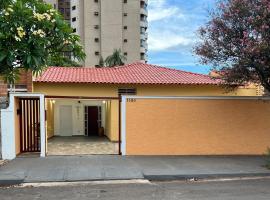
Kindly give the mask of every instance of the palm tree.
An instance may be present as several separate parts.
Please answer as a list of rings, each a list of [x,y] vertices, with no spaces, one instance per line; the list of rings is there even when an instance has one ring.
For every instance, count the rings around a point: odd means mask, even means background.
[[[106,67],[105,66],[105,65],[103,57],[101,55],[99,62],[98,68]]]
[[[111,67],[124,65],[125,64],[124,61],[126,61],[126,58],[122,53],[120,49],[115,49],[113,52],[113,54],[109,56],[105,59],[105,63],[107,67]]]

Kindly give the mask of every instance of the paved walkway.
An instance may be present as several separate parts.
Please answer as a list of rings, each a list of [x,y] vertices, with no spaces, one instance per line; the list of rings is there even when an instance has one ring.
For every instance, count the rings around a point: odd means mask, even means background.
[[[90,137],[78,136],[75,136],[71,137],[54,137],[48,140],[48,155],[84,155],[82,154],[91,155],[100,155],[98,154],[105,155],[103,154],[111,155],[115,154],[118,155],[118,143],[112,142],[111,142],[105,137]]]
[[[212,157],[188,156],[184,157],[170,156],[151,156],[143,157],[139,156],[135,157],[131,156],[126,157],[118,156],[100,156],[51,156],[44,158],[18,158],[0,167],[0,184],[6,182],[40,182],[63,181],[78,181],[101,180],[128,179],[140,179],[147,178],[151,180],[160,180],[183,179],[195,177],[200,178],[223,177],[262,176],[270,176],[270,171],[264,167],[265,163],[264,157],[244,157],[239,156],[235,157]]]

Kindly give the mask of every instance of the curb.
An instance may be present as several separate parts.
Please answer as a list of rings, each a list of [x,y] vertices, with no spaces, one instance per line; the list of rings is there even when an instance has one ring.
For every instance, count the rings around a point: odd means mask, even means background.
[[[16,180],[0,180],[0,187],[8,187],[21,184],[24,183],[24,179],[18,179]]]
[[[246,173],[241,173],[237,174],[205,174],[183,175],[146,175],[141,179],[136,178],[132,179],[104,179],[82,180],[74,180],[72,181],[66,180],[55,182],[58,183],[69,183],[98,182],[104,182],[123,181],[134,181],[138,180],[149,181],[161,181],[159,182],[166,181],[208,181],[237,180],[246,179],[244,180],[253,179],[260,179],[269,178],[270,180],[270,173],[252,173],[254,174]],[[34,183],[27,182],[26,183],[24,179],[13,179],[8,180],[0,180],[0,187],[8,187],[15,186],[23,184],[32,184]],[[56,181],[42,181],[38,182],[35,182],[35,184],[40,184],[53,183]]]
[[[210,180],[229,179],[241,179],[246,178],[244,179],[251,178],[251,179],[258,178],[270,178],[270,173],[252,173],[254,174],[246,173],[241,173],[237,174],[203,174],[183,175],[144,175],[144,178],[150,181],[197,181]]]

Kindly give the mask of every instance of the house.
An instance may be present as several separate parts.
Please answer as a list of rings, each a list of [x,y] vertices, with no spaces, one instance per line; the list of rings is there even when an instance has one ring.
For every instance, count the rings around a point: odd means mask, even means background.
[[[5,107],[8,95],[8,93],[12,91],[15,92],[32,92],[32,74],[30,71],[26,71],[22,69],[20,69],[20,76],[13,87],[13,88],[5,82],[3,77],[0,77],[0,107]]]
[[[225,92],[221,81],[206,75],[188,72],[142,63],[136,63],[112,68],[85,68],[63,67],[50,67],[40,76],[33,80],[33,94],[40,95],[40,101],[45,97],[45,105],[41,105],[40,109],[31,107],[37,104],[22,96],[14,96],[14,110],[19,110],[15,116],[24,116],[17,120],[17,124],[23,124],[13,132],[16,139],[16,154],[29,151],[29,149],[36,140],[41,141],[42,155],[89,154],[155,155],[195,155],[262,154],[269,143],[270,120],[268,116],[270,109],[267,97],[258,97],[259,88],[254,85],[250,86],[240,86],[235,91]],[[32,113],[40,114],[44,107],[46,115],[45,124],[32,114],[32,124],[43,124],[45,128],[43,136],[34,136],[29,140],[29,132],[27,128],[29,121],[27,112],[32,109]],[[30,128],[30,133],[37,133],[37,128]]]
[[[15,88],[10,88],[11,86],[6,83],[3,78],[0,78],[0,97],[6,97],[11,90],[18,92],[32,92],[32,73],[29,71],[25,72],[27,71],[21,69],[20,71],[20,75],[19,79],[18,79],[13,87]]]

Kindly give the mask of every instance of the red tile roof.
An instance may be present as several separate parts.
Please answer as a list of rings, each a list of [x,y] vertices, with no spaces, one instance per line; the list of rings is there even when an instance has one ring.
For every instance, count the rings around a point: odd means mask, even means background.
[[[112,68],[89,68],[67,67],[50,67],[44,71],[42,75],[36,78],[35,82],[58,83],[98,83],[121,84],[197,84],[201,85],[205,84],[210,85],[216,85],[220,83],[220,81],[216,79],[212,79],[211,77],[207,75],[199,74],[173,69],[148,64],[138,63],[134,63],[126,65]]]

